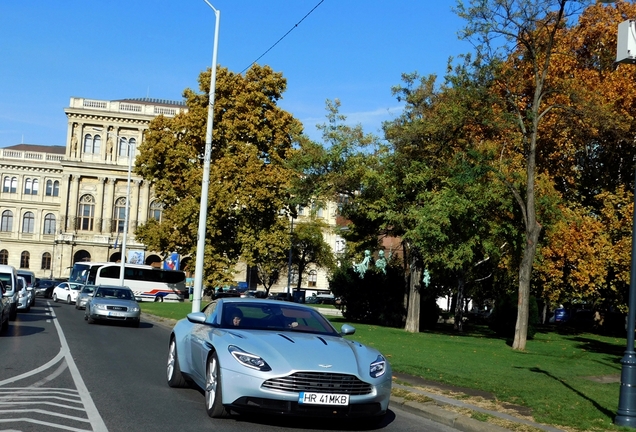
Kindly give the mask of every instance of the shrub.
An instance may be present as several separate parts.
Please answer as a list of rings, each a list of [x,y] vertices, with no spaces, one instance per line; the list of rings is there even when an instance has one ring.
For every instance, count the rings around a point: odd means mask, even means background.
[[[514,335],[518,310],[518,293],[505,294],[498,299],[490,317],[489,327],[500,337],[512,338]],[[539,322],[539,315],[537,302],[535,296],[530,296],[529,303],[529,313],[527,339],[533,339],[537,331],[537,327]]]
[[[335,297],[341,297],[344,305],[343,310],[343,316],[350,321],[394,327],[401,327],[405,316],[404,303],[404,288],[405,284],[401,269],[396,266],[387,266],[386,274],[373,267],[369,268],[362,279],[350,266],[344,265],[334,271],[330,280],[330,288]]]

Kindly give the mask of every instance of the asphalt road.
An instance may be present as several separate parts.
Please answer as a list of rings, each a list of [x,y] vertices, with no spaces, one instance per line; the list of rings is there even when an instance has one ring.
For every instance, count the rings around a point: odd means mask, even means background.
[[[229,419],[210,419],[205,412],[203,393],[198,389],[173,389],[168,387],[165,376],[169,327],[143,319],[139,329],[109,324],[88,324],[83,318],[83,311],[76,310],[73,306],[38,297],[30,312],[18,314],[18,319],[10,323],[8,332],[0,337],[0,431],[111,431],[192,431],[211,430],[252,432],[293,430],[314,431],[364,430],[358,424],[322,419],[296,419],[255,416],[236,416]],[[379,430],[407,432],[413,431],[450,432],[454,429],[392,407]]]

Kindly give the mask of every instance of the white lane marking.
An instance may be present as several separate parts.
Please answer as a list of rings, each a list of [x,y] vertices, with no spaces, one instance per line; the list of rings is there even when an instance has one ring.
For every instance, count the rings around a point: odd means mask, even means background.
[[[37,374],[45,370],[50,368],[59,361],[64,358],[65,354],[63,348],[61,348],[59,353],[55,357],[45,364],[35,369],[20,375],[1,381],[0,382],[0,387],[10,383],[12,383],[23,379]]]
[[[43,414],[51,416],[56,416],[62,418],[69,419],[80,422],[88,423],[89,421],[88,419],[59,413],[40,409],[14,409],[10,410],[0,410],[0,414],[9,413],[36,413]]]
[[[86,411],[94,432],[108,432],[108,430],[94,403],[77,367],[72,356],[63,332],[61,327],[56,317],[54,310],[51,309],[51,313],[53,318],[53,322],[57,329],[60,340],[65,357],[68,366],[80,396],[85,407]],[[47,303],[50,309],[50,303]]]
[[[32,387],[20,388],[1,388],[0,390],[19,390],[21,394],[26,394],[31,391],[46,393],[48,392],[52,394],[57,391],[65,391],[64,395],[70,398],[78,394],[89,420],[67,416],[75,420],[85,422],[90,422],[93,432],[109,432],[94,403],[70,352],[70,349],[63,332],[49,301],[47,311],[50,311],[58,334],[61,346],[59,353],[52,359],[38,368],[14,377],[0,381],[0,387],[40,373],[52,367],[61,360],[63,362],[55,371],[36,383]],[[77,391],[71,389],[49,388],[38,388],[42,385],[58,376],[67,366],[75,383]],[[28,422],[76,432],[88,432],[84,429],[79,429],[68,426],[26,418],[0,418],[0,423],[19,422]],[[7,397],[0,396],[0,406],[12,405],[11,400],[23,398],[14,391]],[[0,413],[17,412],[31,412],[50,413],[45,410],[1,410]],[[70,408],[69,406],[47,402],[32,402],[41,405],[49,405]],[[29,403],[21,400],[18,405],[24,406]],[[68,399],[67,402],[77,403]]]
[[[28,418],[16,418],[14,419],[0,419],[0,423],[17,422],[21,422],[32,423],[42,425],[49,427],[61,429],[76,432],[90,432],[85,429],[80,429],[58,424],[55,424],[37,420]],[[22,432],[17,430],[14,432]],[[6,430],[1,432],[7,432]]]

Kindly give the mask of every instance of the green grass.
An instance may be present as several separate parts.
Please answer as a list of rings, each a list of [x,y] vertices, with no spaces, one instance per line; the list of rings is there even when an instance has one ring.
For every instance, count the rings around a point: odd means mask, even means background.
[[[188,313],[192,312],[192,303],[188,301],[181,302],[139,302],[142,312],[166,318],[178,320],[184,318]]]
[[[353,323],[357,330],[352,338],[378,349],[387,357],[395,371],[418,376],[434,381],[491,392],[501,401],[530,407],[536,421],[557,426],[566,426],[587,431],[622,430],[612,424],[618,406],[619,383],[599,383],[589,378],[607,375],[620,376],[622,358],[626,343],[624,338],[605,337],[587,333],[563,334],[547,329],[528,341],[524,352],[513,351],[506,340],[494,336],[486,328],[476,328],[459,335],[448,327],[434,332],[408,333],[403,330]],[[191,311],[191,302],[177,303],[142,303],[142,311],[167,318],[180,319]],[[342,318],[328,317],[337,328],[346,321]]]

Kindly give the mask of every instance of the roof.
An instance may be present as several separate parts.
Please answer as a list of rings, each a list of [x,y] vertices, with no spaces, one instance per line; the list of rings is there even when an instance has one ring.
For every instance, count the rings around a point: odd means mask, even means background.
[[[22,151],[41,152],[46,153],[61,154],[65,154],[66,150],[66,146],[53,145],[49,146],[45,145],[29,144],[18,144],[16,145],[4,147],[4,149],[8,149]]]

